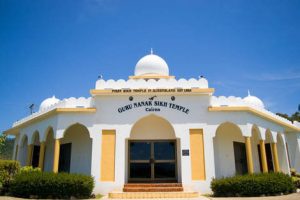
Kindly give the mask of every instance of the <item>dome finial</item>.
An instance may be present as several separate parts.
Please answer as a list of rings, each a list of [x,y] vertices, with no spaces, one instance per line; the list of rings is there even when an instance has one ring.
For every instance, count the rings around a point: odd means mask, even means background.
[[[248,96],[251,96],[250,91],[248,88]]]
[[[152,54],[149,54],[141,58],[137,63],[135,69],[134,75],[137,76],[154,74],[158,75],[169,76],[169,69],[167,63],[162,58],[157,55],[153,54],[153,50],[151,47],[150,52]]]

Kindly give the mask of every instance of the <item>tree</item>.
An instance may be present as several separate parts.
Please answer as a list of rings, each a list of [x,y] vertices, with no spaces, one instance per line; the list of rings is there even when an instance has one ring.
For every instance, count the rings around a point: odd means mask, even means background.
[[[2,134],[0,136],[0,155],[3,153],[6,139],[6,135]]]
[[[296,112],[290,116],[286,115],[288,114],[276,113],[276,115],[277,115],[287,119],[287,120],[292,121],[290,122],[296,121],[300,122],[300,112]]]
[[[291,118],[291,120],[300,122],[300,112],[294,112],[296,113],[292,114],[290,118]]]
[[[6,135],[2,134],[0,136],[0,159],[11,159],[13,154],[14,142],[14,138],[8,137]]]

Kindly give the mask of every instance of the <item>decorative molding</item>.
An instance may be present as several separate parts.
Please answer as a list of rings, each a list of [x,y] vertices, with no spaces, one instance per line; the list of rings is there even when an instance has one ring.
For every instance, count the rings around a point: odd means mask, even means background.
[[[265,119],[278,124],[287,128],[286,131],[288,132],[292,132],[294,131],[299,132],[300,130],[300,128],[294,125],[290,122],[268,111],[264,110],[265,111],[255,109],[255,108],[250,107],[246,106],[210,106],[209,108],[208,106],[208,111],[213,112],[249,112],[258,116]]]
[[[3,133],[7,135],[14,135],[18,133],[19,129],[27,126],[31,124],[45,119],[50,117],[54,115],[65,113],[94,113],[96,112],[96,108],[56,108],[52,110],[51,110],[33,118],[29,119],[28,120],[13,127],[12,128],[5,131]]]

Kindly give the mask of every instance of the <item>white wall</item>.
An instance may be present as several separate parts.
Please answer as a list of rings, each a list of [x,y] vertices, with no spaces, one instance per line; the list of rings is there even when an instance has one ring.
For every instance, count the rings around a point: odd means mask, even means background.
[[[22,134],[27,134],[30,141],[33,133],[37,130],[40,134],[40,139],[45,140],[46,131],[50,126],[53,127],[55,138],[62,138],[65,130],[71,125],[75,123],[79,123],[84,125],[89,130],[90,136],[93,140],[89,139],[88,134],[81,134],[74,131],[62,139],[62,143],[72,142],[71,172],[81,172],[89,174],[95,177],[95,193],[106,193],[115,189],[121,190],[128,177],[127,152],[126,142],[130,135],[132,126],[139,120],[151,114],[154,114],[168,121],[174,129],[174,133],[168,132],[169,129],[159,122],[147,122],[153,125],[136,127],[131,138],[140,139],[156,139],[161,138],[160,134],[155,133],[164,132],[164,139],[177,138],[181,141],[178,147],[178,177],[185,187],[194,189],[202,193],[206,193],[210,192],[210,182],[213,177],[227,176],[235,174],[235,167],[232,141],[244,142],[243,136],[229,129],[229,134],[219,134],[215,139],[216,127],[225,122],[229,121],[240,126],[244,126],[248,124],[255,124],[260,127],[269,128],[274,131],[282,132],[283,128],[279,125],[266,120],[246,112],[208,112],[208,107],[210,104],[210,95],[175,95],[175,101],[171,101],[171,95],[158,95],[154,100],[177,104],[185,107],[189,109],[189,114],[167,107],[159,107],[161,111],[155,112],[147,112],[144,107],[135,108],[121,113],[118,112],[118,108],[135,102],[144,101],[148,101],[153,95],[144,94],[146,95],[133,95],[133,101],[129,101],[129,95],[111,96],[98,96],[93,99],[97,112],[95,113],[63,113],[38,122],[27,127],[21,130]],[[190,156],[181,156],[181,149],[190,149],[189,132],[189,128],[202,128],[204,131],[204,146],[206,173],[206,180],[202,181],[191,181],[191,163]],[[112,182],[100,182],[101,160],[101,134],[103,129],[115,129],[117,134],[116,143],[116,159],[115,174],[116,180]],[[294,135],[287,141],[292,144],[289,149],[291,154],[293,166],[300,171],[300,136]],[[45,171],[51,171],[53,162],[53,138],[46,142]],[[257,147],[253,142],[253,155],[255,172],[259,170]],[[20,147],[18,158],[26,160],[26,154],[27,150]],[[157,128],[157,123],[159,124],[160,132]]]
[[[79,173],[91,175],[91,159],[92,141],[89,135],[88,131],[84,126],[76,124],[67,129],[65,133],[64,138],[61,139],[61,144],[70,143],[72,143],[71,152],[71,160],[70,173]]]
[[[260,167],[259,155],[258,148],[259,140],[260,140],[257,132],[256,131],[252,131],[251,141],[252,147],[252,155],[254,168],[254,172],[259,173],[261,172]]]
[[[26,136],[22,136],[24,137],[21,137],[21,143],[19,147],[18,155],[18,159],[19,161],[21,166],[25,166],[27,163],[26,164],[27,159],[28,143],[28,138]]]
[[[287,133],[286,135],[286,139],[288,143],[288,147],[289,153],[290,158],[291,168],[294,168],[299,174],[300,170],[300,134],[298,133]]]
[[[143,118],[136,122],[131,130],[130,139],[134,140],[145,140],[164,139],[175,139],[175,135],[174,130],[170,123],[168,122],[164,119],[155,115],[150,115]]]
[[[51,129],[45,138],[46,139],[45,146],[45,150],[44,167],[44,171],[52,172],[51,171],[53,170],[53,166],[54,150],[54,134],[52,130]]]
[[[230,123],[224,123],[217,129],[217,133],[215,139],[214,137],[215,159],[216,178],[218,178],[230,176],[235,175],[236,172],[235,167],[235,161],[234,154],[233,141],[238,142],[242,142],[244,144],[245,140],[240,130],[237,126]]]

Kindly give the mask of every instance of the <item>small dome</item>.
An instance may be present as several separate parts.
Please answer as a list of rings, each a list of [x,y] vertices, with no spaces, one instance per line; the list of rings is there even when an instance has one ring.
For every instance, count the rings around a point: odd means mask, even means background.
[[[167,64],[165,61],[165,60],[158,56],[153,54],[151,50],[151,54],[145,56],[140,59],[137,63],[135,67],[135,76],[150,75],[160,75],[169,76],[169,69]]]
[[[53,105],[59,103],[57,102],[61,101],[54,96],[53,97],[45,99],[40,105],[39,111],[40,111],[44,110]]]
[[[248,96],[244,98],[243,99],[246,104],[261,108],[264,108],[264,103],[259,98],[255,96],[251,96],[249,90],[248,92]]]

